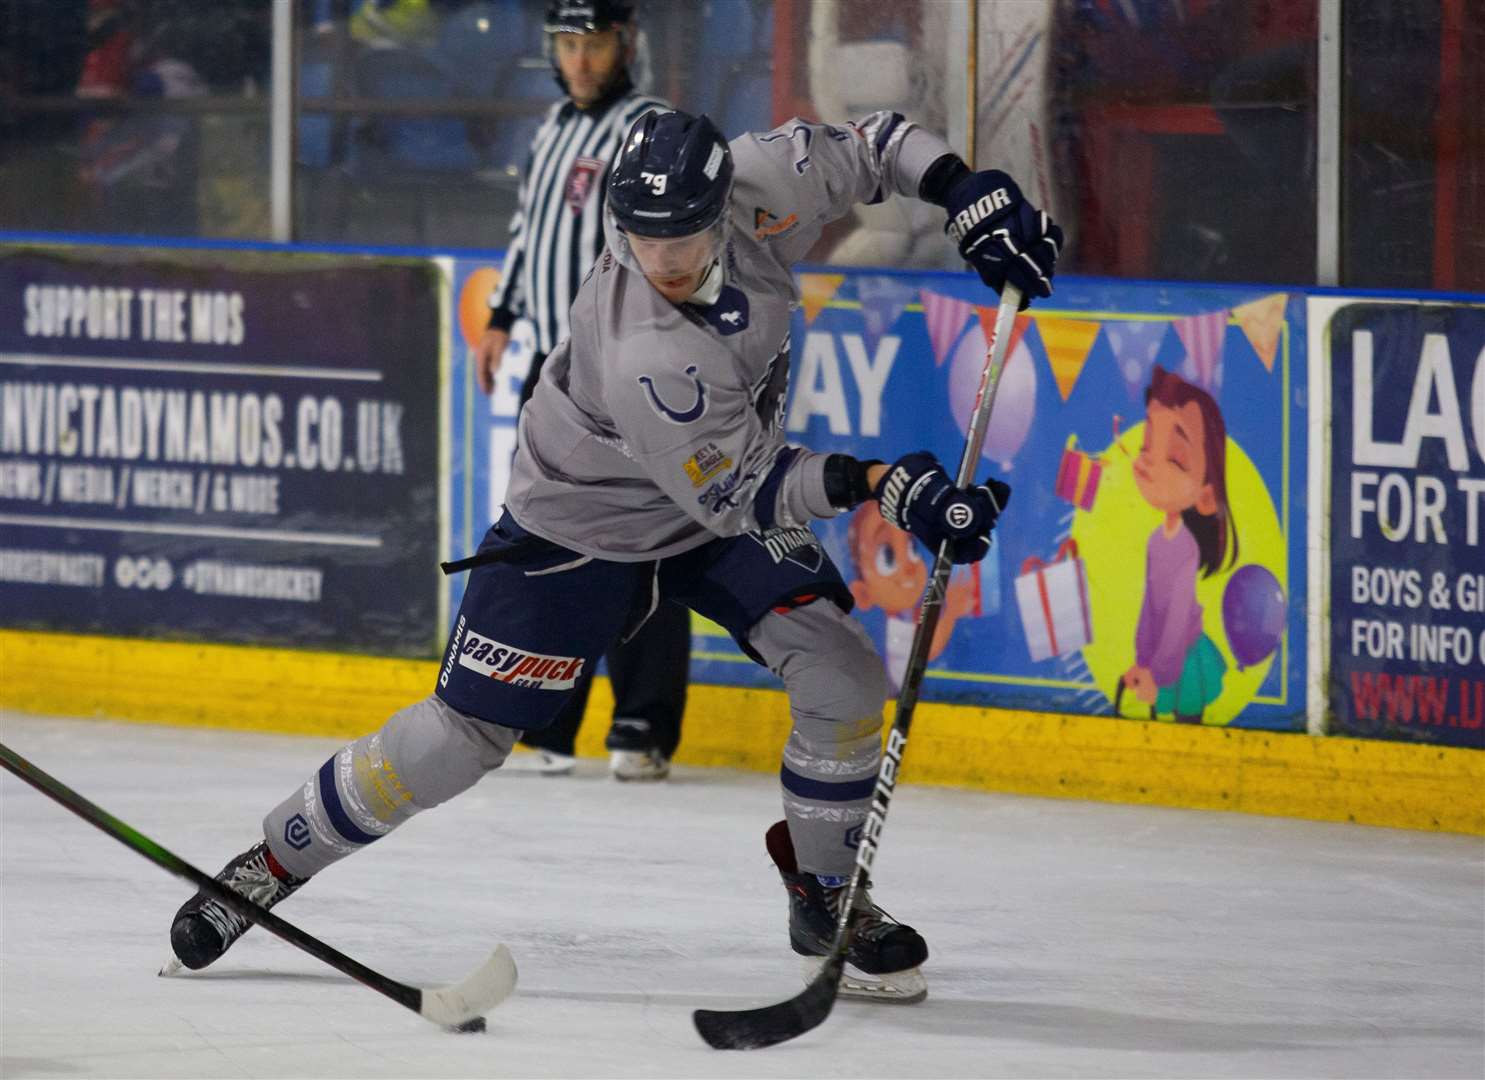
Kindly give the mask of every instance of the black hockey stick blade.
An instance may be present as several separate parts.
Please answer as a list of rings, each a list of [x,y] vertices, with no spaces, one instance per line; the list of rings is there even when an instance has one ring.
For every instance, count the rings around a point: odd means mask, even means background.
[[[771,1046],[794,1038],[820,1025],[829,1015],[836,1000],[845,961],[844,951],[831,955],[813,980],[795,997],[773,1005],[742,1011],[697,1010],[693,1012],[693,1021],[699,1033],[710,1046],[717,1049],[753,1049]]]
[[[474,973],[452,986],[425,990],[399,982],[369,968],[245,898],[96,805],[7,747],[0,743],[0,765],[80,817],[169,872],[208,892],[213,898],[264,929],[442,1027],[478,1030],[475,1022],[509,996],[517,983],[517,972],[509,950],[501,944]]]

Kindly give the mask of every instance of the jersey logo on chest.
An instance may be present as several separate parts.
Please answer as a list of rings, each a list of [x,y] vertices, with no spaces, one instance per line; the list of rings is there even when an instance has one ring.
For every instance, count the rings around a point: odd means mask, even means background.
[[[695,388],[695,400],[687,407],[679,409],[674,408],[661,398],[655,388],[653,379],[647,375],[638,376],[637,381],[645,387],[651,406],[668,422],[679,425],[689,424],[699,419],[705,413],[707,406],[706,388],[696,376],[697,366],[691,365],[686,368],[685,374],[690,376]]]

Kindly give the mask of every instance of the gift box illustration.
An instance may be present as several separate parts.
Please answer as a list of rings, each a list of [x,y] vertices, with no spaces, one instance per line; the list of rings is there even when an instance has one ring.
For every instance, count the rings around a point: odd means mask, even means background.
[[[1103,462],[1076,448],[1076,435],[1070,435],[1062,455],[1055,483],[1055,494],[1082,510],[1087,511],[1092,509],[1103,470]]]
[[[1091,620],[1084,564],[1078,555],[1076,541],[1069,539],[1062,543],[1050,562],[1032,556],[1025,560],[1015,581],[1016,600],[1032,661],[1039,661],[1080,649],[1092,641]]]

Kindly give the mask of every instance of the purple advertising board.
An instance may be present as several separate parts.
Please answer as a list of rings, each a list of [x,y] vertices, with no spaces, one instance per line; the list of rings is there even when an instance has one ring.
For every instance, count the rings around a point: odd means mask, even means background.
[[[439,422],[444,280],[432,261],[263,252],[11,245],[0,247],[0,627],[292,646],[415,657],[435,655],[442,642],[439,608]]]

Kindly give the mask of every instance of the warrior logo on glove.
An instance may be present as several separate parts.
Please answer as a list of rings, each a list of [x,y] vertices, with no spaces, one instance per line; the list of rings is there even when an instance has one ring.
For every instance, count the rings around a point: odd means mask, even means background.
[[[934,456],[925,450],[906,455],[891,466],[882,478],[875,494],[883,518],[891,524],[910,533],[934,551],[948,541],[950,558],[956,563],[977,562],[989,552],[991,534],[999,514],[1009,499],[1010,487],[994,478],[985,484],[967,488],[957,488]]]
[[[950,220],[948,227],[949,234],[956,244],[962,243],[967,232],[981,221],[994,212],[1010,206],[1012,201],[1009,190],[1005,188],[999,188],[977,200]]]

